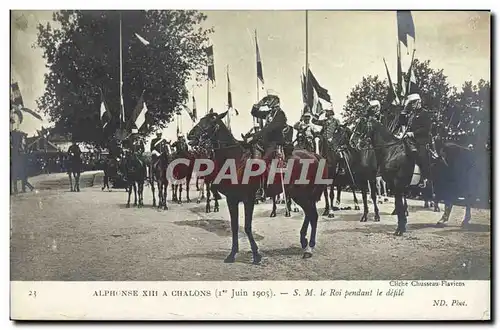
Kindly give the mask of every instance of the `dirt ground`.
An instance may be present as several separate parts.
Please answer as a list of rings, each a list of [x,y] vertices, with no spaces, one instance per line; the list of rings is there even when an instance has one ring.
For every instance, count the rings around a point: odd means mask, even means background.
[[[152,197],[150,187],[145,187],[145,208],[125,208],[126,194],[124,190],[100,191],[101,174],[85,172],[82,176],[82,192],[70,193],[65,175],[48,175],[30,180],[38,190],[11,197],[11,280],[76,281],[163,281],[195,280],[199,281],[222,280],[340,280],[439,279],[486,280],[490,278],[491,253],[490,210],[473,209],[471,225],[465,229],[460,228],[464,207],[455,207],[445,228],[435,226],[441,214],[423,208],[423,201],[409,200],[410,208],[408,231],[402,238],[392,236],[396,226],[396,217],[390,215],[394,205],[392,200],[380,205],[381,219],[379,223],[373,222],[373,212],[367,223],[359,223],[360,211],[346,210],[335,212],[335,218],[319,217],[317,246],[311,259],[303,259],[299,241],[299,232],[303,218],[302,212],[292,214],[290,218],[284,217],[284,205],[279,205],[277,218],[269,218],[271,202],[255,206],[253,229],[260,251],[264,258],[261,265],[252,265],[249,244],[240,222],[240,252],[234,264],[224,264],[223,260],[230,251],[231,239],[228,210],[222,199],[220,212],[206,214],[204,204],[186,203],[181,205],[170,203],[170,211],[160,211],[151,207]],[[352,206],[352,193],[343,193],[343,204]],[[319,211],[323,212],[324,202],[319,201]],[[193,186],[191,198],[198,196]],[[240,219],[244,213],[240,205]]]

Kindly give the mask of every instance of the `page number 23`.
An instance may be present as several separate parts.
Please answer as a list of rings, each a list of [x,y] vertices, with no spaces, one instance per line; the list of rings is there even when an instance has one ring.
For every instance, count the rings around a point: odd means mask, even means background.
[[[29,292],[28,296],[35,298],[37,297],[37,291],[32,290],[30,291]]]

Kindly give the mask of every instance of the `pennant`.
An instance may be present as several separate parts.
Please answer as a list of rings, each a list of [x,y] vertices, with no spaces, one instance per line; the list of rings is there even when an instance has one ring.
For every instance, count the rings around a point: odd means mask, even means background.
[[[331,99],[327,89],[326,89],[321,86],[320,85],[317,80],[312,73],[310,69],[308,69],[309,76],[309,80],[311,80],[312,85],[316,92],[319,98],[320,98],[330,103],[331,103]]]
[[[139,35],[140,34],[135,33],[135,36],[138,38],[140,42],[146,46],[147,46],[151,43],[145,39]]]
[[[395,105],[400,103],[400,102],[399,98],[394,88],[390,74],[386,63],[385,58],[383,59],[384,61],[385,67],[388,79],[389,89],[386,99],[387,104],[391,104]]]
[[[415,41],[415,28],[412,16],[411,11],[397,11],[397,16],[398,36],[398,40],[403,43],[408,48],[408,36],[412,37]]]
[[[230,82],[229,74],[227,71],[227,76],[228,92],[228,107],[229,109],[233,108],[232,99],[231,87]]]
[[[148,109],[144,100],[144,91],[143,91],[136,107],[134,110],[134,119],[135,117],[134,123],[137,129],[141,128],[145,122],[146,114],[148,111]]]
[[[406,77],[406,90],[405,97],[411,94],[415,93],[419,94],[419,90],[416,83],[416,77],[414,71],[414,66],[413,68],[414,60],[415,50],[413,50],[412,58],[410,64]]]
[[[101,97],[100,115],[100,119],[102,124],[103,129],[106,127],[109,122],[110,116],[110,112],[109,112],[105,103],[104,95],[102,91],[102,89],[100,89]]]
[[[257,33],[255,29],[255,37],[256,51],[257,69],[257,76],[260,80],[264,85],[263,71],[261,58],[258,44],[257,37]]]
[[[215,76],[214,63],[214,59],[213,46],[210,46],[205,49],[205,50],[208,60],[208,68],[207,72],[208,80],[210,80],[213,82],[215,82]]]

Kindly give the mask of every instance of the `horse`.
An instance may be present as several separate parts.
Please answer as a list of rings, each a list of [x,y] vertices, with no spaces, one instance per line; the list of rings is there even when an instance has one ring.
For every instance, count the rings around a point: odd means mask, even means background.
[[[189,194],[190,188],[190,184],[193,173],[194,161],[195,158],[192,151],[186,151],[184,152],[175,152],[172,158],[172,161],[183,158],[188,159],[189,163],[188,165],[182,164],[178,164],[175,168],[174,177],[173,175],[174,182],[172,182],[172,201],[182,205],[182,183],[177,181],[185,179],[186,187],[186,202],[191,202]]]
[[[154,158],[149,166],[150,170],[149,180],[151,187],[153,198],[153,206],[156,206],[155,187],[155,183],[157,184],[158,192],[158,207],[159,209],[163,207],[163,210],[168,210],[167,200],[168,188],[169,181],[166,175],[166,169],[171,160],[172,156],[171,154],[170,143],[164,140],[160,142],[160,155]]]
[[[144,183],[147,177],[147,168],[145,163],[139,159],[138,155],[134,154],[130,152],[127,152],[123,161],[123,165],[125,177],[128,193],[128,198],[126,206],[128,209],[130,206],[130,201],[132,190],[133,188],[134,194],[134,206],[143,207],[143,193]]]
[[[214,212],[219,212],[219,205],[218,201],[222,198],[221,197],[215,186],[212,185],[212,178],[209,176],[197,176],[196,182],[198,185],[198,179],[203,179],[203,183],[205,187],[205,189],[201,188],[200,194],[204,193],[204,190],[206,189],[206,200],[205,213],[211,213],[211,207],[210,203],[211,199],[211,193],[214,197]],[[211,150],[211,145],[210,141],[196,141],[193,136],[188,135],[188,139],[193,146],[193,154],[195,159],[213,159],[213,150]],[[199,196],[197,200],[198,205],[201,201],[203,196]],[[204,168],[200,168],[200,171],[206,170]]]
[[[431,176],[435,185],[435,201],[443,200],[445,207],[444,213],[437,224],[442,225],[447,224],[453,205],[458,203],[458,197],[464,197],[465,213],[461,226],[465,227],[470,223],[471,217],[471,208],[478,197],[485,202],[490,197],[486,195],[490,188],[489,157],[486,150],[471,150],[453,142],[443,142],[437,149],[439,157],[431,163]]]
[[[328,216],[328,218],[334,218],[333,208],[334,192],[334,188],[333,183],[335,179],[337,172],[337,168],[339,160],[339,156],[337,148],[333,145],[331,141],[327,141],[324,137],[319,139],[319,145],[320,155],[326,159],[327,161],[328,178],[333,180],[331,184],[325,186],[323,193],[325,201],[325,209],[322,215],[324,216]],[[330,188],[330,192],[328,195],[328,188]]]
[[[377,205],[376,184],[376,177],[378,169],[376,156],[374,149],[360,149],[353,147],[351,138],[353,133],[346,125],[341,125],[337,130],[334,138],[339,151],[346,166],[346,173],[344,177],[348,177],[355,197],[355,191],[354,187],[358,187],[361,191],[364,209],[361,217],[360,222],[367,222],[369,211],[367,197],[368,190],[370,190],[370,195],[373,203],[374,211],[374,222],[380,221],[379,209]],[[339,185],[337,197],[339,201],[341,188]],[[337,174],[336,178],[340,177]],[[354,200],[357,204],[357,199]]]
[[[373,118],[362,118],[356,128],[361,132],[360,136],[365,136],[368,140],[370,146],[374,149],[377,163],[379,167],[381,175],[383,179],[391,189],[394,195],[395,203],[395,213],[397,214],[398,224],[394,235],[401,236],[406,230],[407,219],[406,210],[403,200],[407,187],[410,186],[414,172],[415,164],[415,160],[405,139],[398,139],[385,127],[378,121]]]
[[[80,151],[78,147],[71,146],[68,151],[67,166],[67,173],[69,178],[70,188],[70,192],[80,192],[80,176],[82,168],[82,162],[81,155]],[[73,185],[73,177],[76,183]]]
[[[232,242],[231,251],[224,261],[226,263],[235,263],[235,257],[239,250],[238,237],[239,227],[238,206],[241,201],[244,205],[245,221],[244,230],[250,242],[254,264],[259,264],[262,258],[260,254],[252,232],[252,224],[256,193],[259,188],[260,177],[245,184],[241,183],[233,184],[228,184],[223,181],[217,184],[217,191],[225,195],[231,220]],[[216,165],[236,162],[238,167],[245,166],[248,160],[252,159],[251,151],[240,142],[236,140],[224,123],[223,118],[227,115],[227,111],[220,114],[210,113],[203,117],[192,129],[189,134],[191,137],[210,141],[214,152],[214,159]],[[285,192],[304,210],[305,216],[300,233],[300,243],[304,251],[303,258],[312,257],[312,251],[316,244],[316,238],[318,214],[316,207],[316,203],[319,199],[324,188],[322,184],[284,184]],[[304,150],[294,150],[290,157],[295,165],[301,159],[310,159],[313,163],[308,167],[315,173],[319,165],[320,156]],[[266,188],[269,197],[282,192],[280,184],[272,184]],[[309,225],[311,225],[311,234],[309,243],[306,236]],[[296,180],[298,176],[291,171],[291,178]]]

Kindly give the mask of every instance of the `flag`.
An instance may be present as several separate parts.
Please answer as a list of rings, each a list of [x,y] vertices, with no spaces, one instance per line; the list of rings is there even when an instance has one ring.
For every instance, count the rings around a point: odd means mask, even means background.
[[[387,75],[388,78],[389,90],[386,100],[387,104],[399,104],[400,102],[399,98],[394,88],[386,62],[384,57],[384,62]]]
[[[306,79],[304,73],[302,72],[301,76],[301,80],[302,94],[303,104],[304,106],[308,105],[307,98],[308,100],[307,96]]]
[[[205,50],[208,60],[208,69],[207,73],[208,77],[208,80],[212,80],[210,81],[215,82],[215,76],[214,63],[214,59],[213,46],[210,46],[205,49]]]
[[[100,90],[101,92],[101,97],[100,116],[100,121],[101,119],[103,129],[106,127],[109,121],[109,116],[110,114],[107,108],[102,90]]]
[[[151,43],[145,39],[139,35],[140,34],[135,33],[135,36],[138,38],[140,42],[146,46],[147,46]]]
[[[148,111],[146,104],[144,100],[144,91],[143,91],[138,102],[136,107],[134,110],[134,122],[137,129],[141,129],[141,128],[145,122],[146,114]]]
[[[415,94],[420,94],[420,91],[417,85],[416,78],[415,73],[414,75],[414,70],[412,66],[410,66],[408,84],[407,91],[406,95]]]
[[[10,100],[11,98],[11,108],[14,107],[23,108],[24,106],[23,100],[18,83],[16,82],[11,84],[11,95]]]
[[[327,89],[326,89],[321,86],[320,85],[317,80],[312,73],[310,69],[308,69],[309,76],[309,80],[311,80],[312,85],[316,92],[319,98],[320,98],[330,103],[331,103],[331,99]]]
[[[197,120],[197,112],[196,103],[194,95],[192,96],[193,106],[192,115],[191,120],[192,118],[193,122],[196,122]]]
[[[228,92],[228,107],[229,109],[233,108],[232,99],[231,87],[230,82],[229,74],[227,71],[227,76]]]
[[[398,40],[403,43],[408,48],[408,41],[407,37],[410,36],[415,40],[415,28],[412,16],[411,11],[397,11],[397,18],[398,36]]]
[[[257,76],[260,80],[264,85],[263,71],[261,58],[258,44],[257,37],[257,33],[255,29],[255,35],[256,51],[257,69]]]

